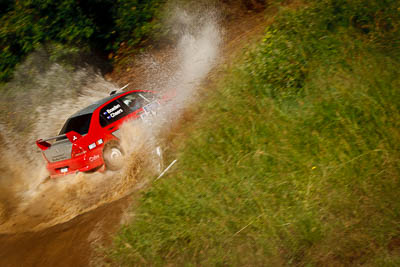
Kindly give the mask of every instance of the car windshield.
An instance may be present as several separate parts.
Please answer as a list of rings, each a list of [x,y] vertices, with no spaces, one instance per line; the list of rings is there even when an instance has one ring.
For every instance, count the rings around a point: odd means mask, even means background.
[[[78,116],[70,118],[67,120],[59,134],[60,135],[67,133],[71,131],[74,131],[80,134],[80,135],[84,135],[88,133],[91,119],[92,115],[92,113],[88,113],[90,114],[85,114]]]

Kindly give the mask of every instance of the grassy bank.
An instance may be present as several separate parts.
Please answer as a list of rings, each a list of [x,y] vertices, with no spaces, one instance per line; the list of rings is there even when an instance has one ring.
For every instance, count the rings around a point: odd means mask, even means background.
[[[267,265],[331,266],[348,265],[396,266],[400,264],[400,203],[397,198],[400,187],[400,70],[398,1],[309,1],[297,10],[282,9],[258,46],[250,51],[229,70],[206,103],[202,103],[194,126],[187,127],[189,139],[178,141],[179,148],[174,156],[180,160],[172,171],[143,193],[133,221],[121,229],[111,254],[116,263],[124,265],[170,264],[181,265]]]

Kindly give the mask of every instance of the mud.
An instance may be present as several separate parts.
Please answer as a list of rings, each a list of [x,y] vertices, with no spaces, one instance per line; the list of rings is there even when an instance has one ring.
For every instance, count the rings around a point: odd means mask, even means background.
[[[111,243],[110,235],[116,231],[120,226],[121,220],[124,216],[129,216],[125,213],[132,199],[128,197],[100,207],[88,213],[83,214],[67,222],[48,228],[44,231],[23,233],[11,235],[0,235],[0,266],[4,267],[25,266],[90,266],[88,265],[96,266],[108,262],[103,256],[102,249]]]

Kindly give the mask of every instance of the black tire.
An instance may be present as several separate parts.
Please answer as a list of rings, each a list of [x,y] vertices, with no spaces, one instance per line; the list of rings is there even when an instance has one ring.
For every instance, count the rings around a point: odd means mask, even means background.
[[[124,157],[124,152],[119,143],[119,142],[113,140],[107,143],[106,143],[103,149],[103,158],[107,169],[114,171],[121,169],[123,167]]]

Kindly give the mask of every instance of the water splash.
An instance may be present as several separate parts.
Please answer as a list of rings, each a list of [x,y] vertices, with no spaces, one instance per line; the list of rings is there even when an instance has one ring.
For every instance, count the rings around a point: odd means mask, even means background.
[[[122,145],[127,154],[124,167],[121,171],[89,174],[81,173],[51,180],[47,179],[43,160],[34,145],[36,139],[56,135],[67,117],[82,108],[105,96],[118,87],[107,81],[89,67],[76,70],[69,70],[57,64],[42,63],[44,57],[35,57],[20,68],[29,74],[18,73],[14,81],[6,85],[5,94],[1,96],[4,112],[10,112],[10,116],[0,121],[0,143],[4,143],[5,150],[1,157],[0,170],[5,170],[0,178],[0,195],[8,197],[0,197],[0,233],[28,231],[36,231],[69,220],[82,213],[125,196],[147,182],[141,178],[149,175],[154,165],[154,148],[160,144],[158,137],[168,130],[170,126],[178,120],[186,106],[195,101],[196,91],[199,85],[216,63],[221,42],[221,34],[216,21],[216,14],[203,12],[199,15],[193,16],[186,12],[177,9],[175,20],[179,33],[176,48],[171,51],[172,55],[168,61],[158,62],[150,55],[142,55],[141,60],[151,75],[142,85],[141,89],[158,90],[162,89],[164,93],[172,93],[176,95],[163,109],[163,111],[151,125],[143,125],[141,121],[126,124],[121,128],[122,136]],[[38,68],[34,65],[48,67]]]

